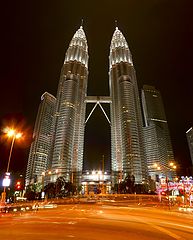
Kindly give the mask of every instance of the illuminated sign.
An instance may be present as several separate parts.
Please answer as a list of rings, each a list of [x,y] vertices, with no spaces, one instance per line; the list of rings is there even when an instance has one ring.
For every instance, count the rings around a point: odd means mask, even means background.
[[[5,176],[2,182],[2,186],[5,187],[9,187],[10,185],[10,181],[11,183],[10,178],[9,176]]]
[[[10,185],[11,180],[10,179],[10,172],[6,172],[5,175],[5,176],[2,182],[2,186],[5,187],[9,187]]]

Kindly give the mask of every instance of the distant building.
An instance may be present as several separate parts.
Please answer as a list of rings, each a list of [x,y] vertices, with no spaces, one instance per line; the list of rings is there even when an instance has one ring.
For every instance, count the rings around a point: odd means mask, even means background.
[[[189,150],[191,158],[192,164],[193,166],[193,128],[191,127],[186,133],[186,135],[188,143]]]
[[[33,141],[31,145],[30,150],[26,174],[26,181],[25,185],[29,185],[35,182],[37,182],[41,181],[42,172],[46,171],[49,162],[53,138],[54,116],[55,112],[56,98],[50,94],[46,92],[41,96],[41,102],[39,106],[38,112],[35,124],[33,135]]]
[[[144,85],[142,91],[142,104],[144,120],[145,124],[144,131],[145,153],[147,161],[148,171],[149,175],[155,179],[157,175],[166,175],[169,177],[173,176],[175,172],[169,165],[170,163],[174,161],[174,157],[171,143],[167,120],[165,114],[164,107],[161,95],[159,91],[152,86]]]

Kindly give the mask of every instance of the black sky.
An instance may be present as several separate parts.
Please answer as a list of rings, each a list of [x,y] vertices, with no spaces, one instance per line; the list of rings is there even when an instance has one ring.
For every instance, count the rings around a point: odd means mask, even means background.
[[[193,124],[193,113],[192,109],[193,95],[192,87],[193,43],[193,13],[192,1],[179,0],[130,0],[117,1],[111,0],[99,1],[66,1],[16,1],[4,3],[1,7],[1,55],[0,80],[1,86],[0,103],[0,115],[1,127],[13,119],[17,119],[17,125],[25,129],[28,134],[25,144],[15,144],[11,166],[12,170],[25,171],[30,143],[30,137],[32,132],[41,95],[46,91],[56,96],[60,72],[68,45],[73,35],[80,25],[82,17],[84,21],[84,29],[87,37],[89,50],[89,68],[88,95],[109,95],[108,78],[109,64],[108,60],[110,43],[115,27],[114,21],[117,20],[119,28],[123,33],[128,42],[132,55],[138,81],[139,89],[144,84],[154,85],[162,94],[176,160],[185,168],[191,165],[185,133]],[[110,128],[101,111],[97,110],[88,123],[86,127],[85,157],[88,168],[98,167],[104,154],[107,167],[110,157]],[[7,163],[9,148],[9,144],[3,140],[1,135],[0,148],[0,171],[4,170]]]

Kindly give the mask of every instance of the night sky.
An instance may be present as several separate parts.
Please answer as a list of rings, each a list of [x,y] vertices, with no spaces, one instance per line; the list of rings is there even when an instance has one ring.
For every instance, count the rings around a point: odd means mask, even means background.
[[[0,119],[1,129],[12,122],[18,127],[25,132],[25,141],[15,143],[11,162],[10,171],[18,171],[25,172],[33,129],[41,95],[46,91],[56,96],[57,87],[66,51],[73,35],[80,26],[82,17],[84,21],[83,26],[87,37],[89,52],[89,67],[88,96],[98,95],[103,96],[109,95],[108,76],[109,66],[108,62],[110,43],[115,27],[115,20],[119,21],[118,26],[123,33],[129,45],[132,54],[138,82],[139,89],[145,84],[153,85],[161,92],[164,103],[176,161],[180,162],[182,170],[186,170],[190,165],[190,158],[185,133],[193,124],[193,112],[192,108],[193,98],[192,88],[193,84],[192,70],[193,60],[193,18],[191,1],[181,0],[143,0],[139,1],[135,0],[116,1],[112,0],[99,1],[17,1],[1,4],[1,34],[0,43],[1,51],[0,80],[1,86],[0,103]],[[86,126],[85,139],[85,168],[98,168],[104,154],[106,168],[109,168],[110,156],[110,128],[107,121],[99,108],[94,113]],[[7,163],[10,145],[1,134],[0,149],[0,173],[4,171]],[[88,110],[93,107],[89,105]]]

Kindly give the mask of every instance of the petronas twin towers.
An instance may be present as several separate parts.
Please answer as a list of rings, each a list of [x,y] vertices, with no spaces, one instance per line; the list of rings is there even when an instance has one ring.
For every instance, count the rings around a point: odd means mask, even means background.
[[[96,104],[109,103],[110,107],[111,145],[111,170],[113,179],[120,178],[120,172],[122,178],[127,174],[134,175],[136,183],[141,183],[147,177],[145,157],[144,152],[143,127],[139,95],[137,82],[131,54],[126,39],[120,30],[116,27],[111,40],[109,62],[109,78],[110,96],[87,96],[88,66],[88,48],[86,36],[82,26],[74,34],[66,53],[64,63],[61,72],[56,99],[51,94],[45,93],[41,103],[36,121],[36,126],[34,130],[34,141],[31,146],[26,177],[26,185],[36,181],[40,177],[42,173],[49,169],[51,170],[51,181],[55,181],[58,176],[64,176],[66,180],[71,181],[73,176],[73,181],[80,182],[83,165],[83,155],[86,106],[87,103],[92,102]]]
[[[123,174],[135,175],[136,182],[141,183],[146,174],[145,173],[145,168],[143,144],[142,129],[142,119],[138,89],[136,77],[131,55],[126,39],[117,27],[111,40],[109,61],[110,61],[109,79],[111,103],[111,127],[112,171],[115,172],[123,172]]]

